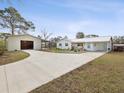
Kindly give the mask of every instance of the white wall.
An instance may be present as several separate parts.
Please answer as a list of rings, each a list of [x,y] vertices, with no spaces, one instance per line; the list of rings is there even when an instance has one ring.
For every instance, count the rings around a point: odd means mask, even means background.
[[[62,49],[71,49],[72,48],[71,43],[69,40],[62,40],[58,42],[57,43],[57,48]],[[65,46],[66,43],[68,43],[68,46]],[[60,42],[62,46],[59,46]]]
[[[93,46],[93,44],[91,43],[84,43],[83,47],[84,45],[84,50],[89,51],[94,51]],[[90,46],[89,48],[87,47]]]
[[[111,41],[107,43],[107,49],[111,49],[107,51],[112,51],[112,41]]]
[[[84,50],[89,51],[107,51],[108,47],[108,44],[111,44],[107,42],[91,42],[89,43],[84,43]],[[89,48],[87,47],[90,46]]]
[[[8,51],[19,50],[21,50],[20,40],[21,42],[21,40],[32,41],[34,42],[34,49],[36,50],[41,49],[41,40],[37,38],[35,38],[31,36],[26,35],[24,36],[13,36],[8,38],[7,41],[7,47]]]
[[[103,42],[99,43],[95,43],[94,48],[95,51],[107,51],[107,42]],[[96,46],[95,47],[95,45],[96,45]]]

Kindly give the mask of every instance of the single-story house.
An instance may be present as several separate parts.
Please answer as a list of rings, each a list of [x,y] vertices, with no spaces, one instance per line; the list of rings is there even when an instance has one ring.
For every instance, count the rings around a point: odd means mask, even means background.
[[[25,34],[27,35],[17,35],[9,36],[6,41],[8,41],[6,43],[8,51],[19,50],[28,49],[32,49],[37,50],[41,49],[41,39],[31,35],[29,35]]]
[[[62,49],[71,49],[72,47],[71,40],[65,39],[60,40],[57,44],[57,48]]]
[[[76,48],[81,49],[87,51],[111,51],[112,49],[112,38],[110,37],[92,37],[90,38],[85,38],[79,39],[65,40],[61,40],[58,42],[57,43],[57,48],[64,49],[69,49]]]

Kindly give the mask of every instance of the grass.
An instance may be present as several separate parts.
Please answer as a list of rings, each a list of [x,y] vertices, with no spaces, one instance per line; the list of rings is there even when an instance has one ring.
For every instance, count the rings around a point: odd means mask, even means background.
[[[62,76],[61,77],[54,80],[30,92],[31,93],[124,93],[124,53],[109,53],[105,55],[83,66],[73,71]]]
[[[25,52],[21,51],[10,51],[12,52],[5,51],[3,55],[0,56],[0,65],[5,65],[6,64],[15,62],[23,59],[29,56],[29,54]]]

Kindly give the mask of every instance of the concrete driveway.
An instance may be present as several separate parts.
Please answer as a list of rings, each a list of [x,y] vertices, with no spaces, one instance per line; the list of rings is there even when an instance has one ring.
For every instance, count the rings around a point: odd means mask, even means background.
[[[25,51],[29,53],[30,53],[30,57],[27,58],[21,61],[19,61],[15,63],[10,64],[2,66],[0,66],[0,93],[26,93],[48,82],[64,74],[81,66],[96,58],[101,56],[106,53],[100,52],[88,52],[80,54],[66,54],[52,53],[37,51],[31,50]]]

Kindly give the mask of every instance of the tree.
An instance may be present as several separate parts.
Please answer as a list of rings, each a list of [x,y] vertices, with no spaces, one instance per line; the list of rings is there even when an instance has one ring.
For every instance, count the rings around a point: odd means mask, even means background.
[[[51,42],[55,42],[55,43],[61,40],[63,38],[60,36],[55,37],[50,39]]]
[[[5,39],[12,34],[8,33],[0,33],[0,38]]]
[[[14,32],[21,33],[26,33],[29,29],[34,30],[35,29],[34,24],[30,21],[28,21],[21,16],[15,8],[11,7],[7,8],[3,9],[5,10],[0,10],[0,27],[2,28],[6,28],[11,30],[11,34],[13,35],[16,33]]]
[[[54,37],[50,39],[50,40],[51,45],[50,43],[51,47],[56,47],[56,43],[62,39],[64,39],[60,36],[56,36],[58,37]]]
[[[118,44],[124,44],[124,36],[114,36],[113,39],[113,43]]]
[[[66,36],[64,36],[63,39],[68,39],[68,37]]]
[[[84,33],[82,32],[78,32],[76,35],[76,37],[77,39],[84,38]]]
[[[49,38],[51,37],[52,33],[48,33],[46,29],[44,28],[45,29],[41,30],[41,35],[38,35],[38,37],[39,37],[43,40],[41,41],[45,43],[45,49],[47,47],[47,43]]]
[[[91,37],[99,37],[99,35],[91,34],[89,35],[87,35],[85,36],[90,38]]]
[[[10,34],[8,33],[0,33],[0,38],[3,40],[0,40],[0,54],[1,56],[4,52],[6,48],[6,40],[9,35],[10,37]]]

